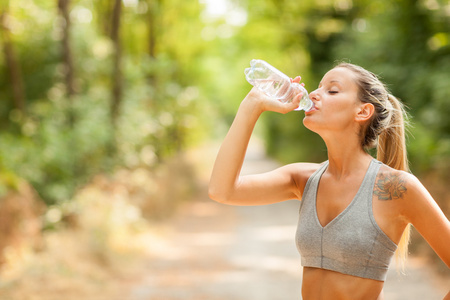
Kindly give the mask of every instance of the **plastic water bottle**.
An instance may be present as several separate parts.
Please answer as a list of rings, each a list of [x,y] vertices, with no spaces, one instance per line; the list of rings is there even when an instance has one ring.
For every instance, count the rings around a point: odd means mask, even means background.
[[[263,60],[253,59],[250,63],[251,68],[246,68],[244,73],[248,82],[252,85],[256,87],[268,96],[274,99],[277,99],[284,103],[287,102],[291,102],[301,91],[303,94],[299,107],[294,110],[298,111],[301,110],[308,111],[313,107],[313,103],[309,98],[308,93],[304,87],[297,83],[292,83],[289,77],[281,72],[280,71]]]

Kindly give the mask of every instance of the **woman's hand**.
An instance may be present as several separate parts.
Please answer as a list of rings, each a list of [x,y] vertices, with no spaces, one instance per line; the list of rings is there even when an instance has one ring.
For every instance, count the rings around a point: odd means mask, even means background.
[[[298,108],[302,95],[302,93],[296,95],[292,101],[284,103],[280,101],[269,97],[259,90],[258,88],[254,87],[247,95],[243,101],[243,104],[251,106],[251,110],[261,113],[265,111],[272,111],[284,114],[294,110],[294,109]],[[301,78],[302,77],[298,76],[290,81],[293,82],[300,83]],[[305,85],[302,83],[303,87]]]

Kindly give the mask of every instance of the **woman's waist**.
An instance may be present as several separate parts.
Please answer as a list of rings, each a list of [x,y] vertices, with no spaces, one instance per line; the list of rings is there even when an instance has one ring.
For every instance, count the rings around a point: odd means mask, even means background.
[[[303,267],[302,294],[304,300],[323,299],[344,300],[348,299],[355,300],[383,300],[382,291],[384,282],[371,279],[358,277],[324,269],[309,267]]]

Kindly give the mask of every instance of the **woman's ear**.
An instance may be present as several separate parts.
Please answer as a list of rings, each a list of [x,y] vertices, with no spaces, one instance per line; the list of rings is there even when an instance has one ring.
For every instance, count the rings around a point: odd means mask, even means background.
[[[356,116],[356,121],[364,123],[370,119],[371,119],[374,113],[375,109],[373,104],[369,103],[362,103],[360,106]]]

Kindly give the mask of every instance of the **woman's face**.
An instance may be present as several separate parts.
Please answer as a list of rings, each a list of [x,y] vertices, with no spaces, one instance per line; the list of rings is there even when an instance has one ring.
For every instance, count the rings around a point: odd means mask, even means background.
[[[306,113],[303,122],[307,128],[319,134],[324,133],[324,131],[337,131],[341,132],[355,127],[355,118],[361,101],[358,100],[358,88],[355,82],[355,75],[351,70],[340,67],[333,69],[326,73],[319,85],[318,89],[308,94],[316,107],[312,110]]]

